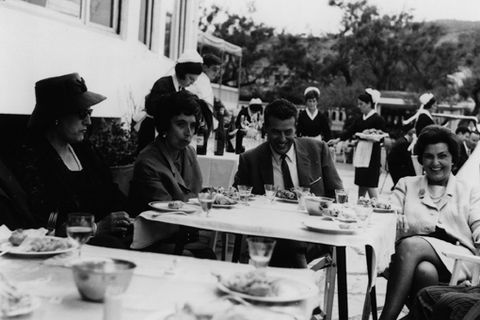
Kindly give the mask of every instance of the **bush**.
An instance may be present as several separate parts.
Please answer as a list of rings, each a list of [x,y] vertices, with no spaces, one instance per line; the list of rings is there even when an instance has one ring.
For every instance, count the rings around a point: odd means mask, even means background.
[[[96,118],[93,124],[90,140],[96,148],[108,166],[118,166],[131,164],[135,161],[137,150],[137,134],[132,125],[129,125],[116,118]]]

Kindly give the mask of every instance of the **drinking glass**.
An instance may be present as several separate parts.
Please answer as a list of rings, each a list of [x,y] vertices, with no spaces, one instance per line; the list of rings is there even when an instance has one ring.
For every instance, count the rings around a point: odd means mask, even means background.
[[[373,208],[369,206],[360,205],[356,205],[355,207],[355,211],[357,215],[358,220],[361,227],[364,228],[368,226],[369,220],[372,214],[373,210]]]
[[[81,246],[89,240],[93,236],[94,232],[95,225],[94,218],[93,214],[85,213],[70,213],[68,215],[66,228],[67,236],[78,244],[78,253],[79,259],[81,256]]]
[[[207,218],[209,215],[210,209],[212,208],[215,196],[215,193],[211,192],[201,192],[203,193],[199,193],[198,198],[201,206],[202,212],[206,214]]]
[[[238,189],[240,198],[240,200],[245,206],[249,206],[248,201],[253,187],[244,185],[238,185]]]
[[[276,195],[277,189],[277,187],[272,184],[264,184],[265,193],[266,197],[271,204],[273,203]]]
[[[257,268],[263,268],[267,267],[271,258],[276,241],[272,239],[260,237],[248,237],[247,240],[250,259],[252,264]]]
[[[348,203],[348,194],[346,190],[344,189],[335,189],[335,195],[336,201],[339,205],[340,204]]]
[[[305,210],[305,201],[304,197],[310,195],[310,188],[308,187],[296,187],[294,190],[295,194],[296,193],[298,201],[298,209],[301,210]]]

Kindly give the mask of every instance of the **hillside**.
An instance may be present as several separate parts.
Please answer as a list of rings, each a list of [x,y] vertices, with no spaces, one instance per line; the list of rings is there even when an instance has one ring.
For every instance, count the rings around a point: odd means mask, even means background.
[[[447,42],[457,42],[459,34],[472,33],[480,33],[480,21],[465,21],[457,20],[446,19],[442,20],[435,20],[429,23],[440,25],[445,28],[447,33],[438,43]]]

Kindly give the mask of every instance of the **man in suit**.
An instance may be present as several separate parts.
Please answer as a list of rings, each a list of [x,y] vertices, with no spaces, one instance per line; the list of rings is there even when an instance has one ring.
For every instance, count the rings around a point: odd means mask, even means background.
[[[416,176],[411,157],[411,153],[408,149],[413,139],[413,135],[416,129],[412,128],[403,136],[396,140],[388,154],[387,158],[388,168],[393,181],[394,185],[395,186],[399,179],[406,176]]]
[[[468,158],[470,154],[470,150],[468,146],[467,145],[467,141],[469,140],[471,132],[470,131],[467,127],[461,126],[457,128],[455,132],[457,137],[459,141],[459,150],[460,154],[458,164],[452,171],[455,175],[458,171],[468,159]]]
[[[438,286],[430,286],[423,289],[418,293],[414,301],[413,307],[410,312],[409,319],[418,320],[441,320],[462,319],[467,320],[479,319],[480,315],[480,286],[450,286],[440,285]]]
[[[295,187],[309,187],[311,192],[318,196],[327,196],[334,197],[335,190],[343,187],[342,183],[331,157],[326,143],[309,138],[296,138],[296,123],[298,112],[296,107],[290,102],[284,99],[278,99],[266,106],[265,113],[265,125],[268,141],[240,155],[238,170],[235,177],[234,185],[246,185],[253,186],[252,193],[261,195],[265,193],[264,184],[273,184],[279,188],[288,190]],[[277,240],[277,245],[271,260],[271,265],[287,267],[305,267],[310,254],[315,259],[318,252],[324,249],[315,246],[293,241]]]

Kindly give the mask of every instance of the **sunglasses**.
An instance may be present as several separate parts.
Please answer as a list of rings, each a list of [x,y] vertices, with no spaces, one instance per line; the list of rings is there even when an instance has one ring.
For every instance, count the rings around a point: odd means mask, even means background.
[[[87,116],[91,116],[93,110],[91,109],[85,109],[87,110],[82,110],[78,111],[77,116],[78,114],[79,118],[83,120],[87,118]]]

